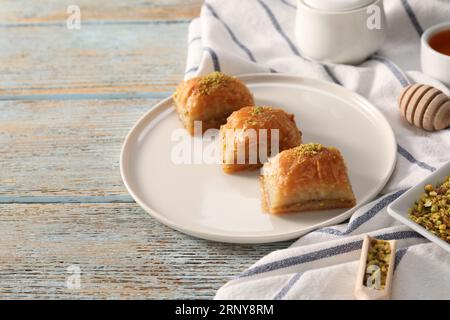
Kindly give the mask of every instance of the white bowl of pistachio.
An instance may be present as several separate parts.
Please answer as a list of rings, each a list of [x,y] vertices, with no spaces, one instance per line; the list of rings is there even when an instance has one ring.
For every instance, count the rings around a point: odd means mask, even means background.
[[[450,252],[450,161],[410,189],[388,206],[388,211],[391,216],[422,235],[449,252]]]

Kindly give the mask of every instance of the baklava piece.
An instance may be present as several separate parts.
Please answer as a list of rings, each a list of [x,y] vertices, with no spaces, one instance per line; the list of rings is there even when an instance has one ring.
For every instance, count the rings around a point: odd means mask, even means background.
[[[237,110],[242,107],[254,104],[253,96],[245,84],[238,79],[234,77],[226,75],[220,72],[214,72],[208,75],[193,78],[179,84],[173,96],[174,101],[176,105],[176,110],[183,124],[190,134],[194,136],[194,127],[195,121],[201,121],[202,127],[201,134],[211,128],[218,128],[225,123],[227,118],[232,112]]]
[[[349,208],[354,206],[356,202],[348,176],[344,160],[338,149],[317,144],[309,143],[282,152],[272,158],[263,166],[260,178],[260,183],[262,194],[263,209],[271,213],[283,213],[342,208]]]
[[[248,106],[232,113],[228,118],[226,124],[221,126],[221,130],[220,134],[223,148],[223,172],[230,173],[246,170],[253,170],[261,167],[262,163],[266,162],[268,158],[283,150],[289,149],[302,144],[302,135],[297,126],[294,119],[294,115],[286,113],[285,111],[266,106]],[[278,143],[278,147],[272,143]]]

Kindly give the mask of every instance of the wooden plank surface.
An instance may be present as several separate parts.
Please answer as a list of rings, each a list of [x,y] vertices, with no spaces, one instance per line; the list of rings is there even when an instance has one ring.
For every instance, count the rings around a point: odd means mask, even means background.
[[[187,44],[187,23],[148,24],[110,25],[97,24],[84,26],[79,30],[71,30],[59,25],[0,28],[0,84],[0,99],[7,99],[9,95],[64,94],[93,94],[147,92],[170,92],[183,77]]]
[[[0,166],[2,170],[0,177],[0,202],[13,202],[22,201],[20,198],[34,196],[43,197],[78,196],[98,196],[127,195],[120,176],[119,167],[120,148],[126,135],[134,123],[148,110],[160,100],[156,99],[70,99],[61,100],[0,101],[0,144],[3,152],[0,158]],[[68,201],[66,197],[59,201]],[[43,201],[39,198],[35,201]]]
[[[219,287],[267,253],[281,247],[286,247],[287,243],[260,245],[238,245],[217,243],[193,238],[174,231],[162,225],[150,217],[135,204],[2,204],[0,208],[0,220],[1,240],[0,253],[0,299],[20,298],[48,298],[52,299],[91,298],[99,299],[114,298],[128,299],[171,298],[211,298]],[[81,270],[81,288],[77,290],[66,288],[66,280],[70,274],[66,269],[71,265],[78,265]]]
[[[187,31],[189,20],[199,15],[201,0],[127,1],[102,0],[98,1],[82,0],[75,2],[81,8],[81,30],[71,30],[66,28],[67,8],[74,1],[64,0],[31,1],[27,0],[8,0],[2,2],[2,9],[0,13],[0,79],[0,98],[7,99],[10,95],[19,96],[63,94],[91,94],[147,92],[169,92],[183,77],[187,40]]]
[[[158,1],[130,0],[123,1],[115,0],[48,0],[31,1],[29,0],[2,0],[1,4],[0,17],[1,23],[18,24],[64,22],[67,18],[67,7],[71,5],[76,5],[80,7],[83,21],[97,20],[95,21],[134,20],[153,20],[157,19],[171,20],[190,19],[193,17],[198,16],[202,0],[162,0]]]

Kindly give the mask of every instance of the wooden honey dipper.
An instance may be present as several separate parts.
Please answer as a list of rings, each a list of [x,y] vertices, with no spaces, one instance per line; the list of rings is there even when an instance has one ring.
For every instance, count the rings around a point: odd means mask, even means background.
[[[441,91],[431,86],[422,84],[412,84],[403,89],[398,99],[398,102],[401,113],[409,123],[428,131],[434,131],[441,130],[450,126],[450,97]]]

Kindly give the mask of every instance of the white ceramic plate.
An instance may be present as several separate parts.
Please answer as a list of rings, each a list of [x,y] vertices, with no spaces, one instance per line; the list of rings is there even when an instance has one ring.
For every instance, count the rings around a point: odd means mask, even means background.
[[[442,183],[446,176],[450,176],[450,161],[443,166],[428,176],[415,186],[410,189],[388,206],[388,213],[393,217],[409,227],[435,243],[449,252],[450,252],[450,244],[447,242],[434,235],[421,226],[414,222],[408,218],[408,209],[412,207],[415,201],[419,199],[425,185],[430,184],[434,186]]]
[[[269,215],[261,211],[258,172],[229,175],[223,173],[220,164],[203,164],[177,165],[171,159],[172,148],[180,142],[171,140],[172,133],[181,127],[170,98],[156,105],[139,120],[128,135],[122,149],[120,165],[123,180],[130,194],[149,214],[163,223],[177,230],[198,237],[217,241],[239,243],[259,243],[280,241],[294,238],[319,227],[342,222],[350,216],[354,209],[329,210],[281,215]],[[378,194],[390,177],[396,161],[396,143],[391,127],[381,113],[365,99],[346,89],[328,82],[285,75],[256,74],[239,76],[253,92],[257,104],[279,107],[295,115],[298,126],[303,131],[303,142],[316,142],[339,148],[345,158],[358,207]],[[184,139],[202,144],[201,138],[192,138],[183,130]]]

